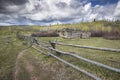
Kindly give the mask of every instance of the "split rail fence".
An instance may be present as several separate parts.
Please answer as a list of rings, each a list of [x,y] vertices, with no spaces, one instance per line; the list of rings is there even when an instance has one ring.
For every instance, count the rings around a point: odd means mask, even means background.
[[[38,41],[37,39],[29,37],[24,37],[25,40],[29,40],[26,38],[29,38],[31,43],[32,43],[32,48],[33,48],[43,54],[49,56],[53,57],[58,60],[62,62],[67,65],[68,65],[73,68],[79,71],[92,78],[96,80],[100,80],[102,79],[93,74],[88,72],[85,70],[67,61],[61,58],[57,55],[54,54],[53,51],[57,53],[57,54],[61,54],[74,57],[75,58],[79,59],[86,62],[91,63],[93,65],[95,65],[109,70],[113,71],[117,73],[120,73],[120,69],[109,66],[95,61],[85,58],[79,55],[68,52],[66,52],[56,49],[56,45],[69,46],[81,48],[90,49],[100,50],[107,51],[119,52],[118,53],[120,52],[120,49],[103,48],[88,46],[79,45],[69,44],[62,43],[54,41],[55,42],[48,41],[50,42],[42,41]],[[42,50],[43,48],[45,50]],[[42,49],[40,49],[41,47]]]
[[[100,67],[105,68],[109,70],[113,71],[117,73],[120,73],[120,69],[115,68],[101,63],[88,59],[83,57],[79,55],[68,52],[66,52],[56,49],[56,45],[70,46],[75,47],[82,48],[91,49],[100,50],[109,51],[118,52],[119,54],[120,50],[120,49],[116,49],[106,48],[101,48],[89,46],[85,46],[79,45],[68,44],[56,42],[50,42],[52,41],[47,42],[43,41],[39,41],[39,42],[33,44],[35,45],[31,46],[38,51],[46,55],[47,55],[51,56],[64,63],[81,72],[96,80],[102,80],[98,77],[97,77],[94,75],[90,73],[85,70],[84,70],[77,66],[70,63],[65,60],[61,59],[60,57],[53,54],[52,52],[54,51],[58,54],[61,54],[71,56],[81,60],[92,64]],[[43,51],[42,51],[34,46],[37,46],[46,50],[47,50],[47,53]]]

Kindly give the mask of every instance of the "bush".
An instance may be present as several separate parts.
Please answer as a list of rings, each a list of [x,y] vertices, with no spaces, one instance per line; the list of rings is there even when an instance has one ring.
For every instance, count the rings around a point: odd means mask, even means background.
[[[107,39],[114,40],[120,39],[120,33],[117,31],[110,31],[112,32],[108,32],[104,33],[103,38]]]
[[[91,31],[91,37],[102,37],[104,33],[103,31]]]

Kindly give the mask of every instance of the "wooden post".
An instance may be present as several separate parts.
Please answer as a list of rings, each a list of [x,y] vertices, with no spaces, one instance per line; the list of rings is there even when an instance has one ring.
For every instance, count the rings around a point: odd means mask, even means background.
[[[49,43],[50,43],[52,48],[55,49],[56,47],[56,43],[54,43],[57,41],[54,41],[54,42],[53,44],[50,40]],[[62,53],[55,51],[57,54],[58,55],[60,55]]]
[[[50,40],[49,42],[51,46],[51,47],[55,49],[56,47],[56,43],[52,43]]]
[[[37,40],[38,39],[33,38],[33,43],[38,44],[39,44]]]

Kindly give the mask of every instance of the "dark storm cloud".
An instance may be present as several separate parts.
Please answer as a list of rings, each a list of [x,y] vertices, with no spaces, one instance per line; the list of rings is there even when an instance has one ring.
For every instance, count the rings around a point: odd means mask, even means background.
[[[8,11],[7,7],[12,5],[13,7],[13,5],[20,6],[18,5],[23,5],[27,2],[29,1],[27,0],[0,0],[0,13],[9,13],[9,9]]]
[[[62,8],[66,7],[68,5],[64,2],[60,2],[56,4],[57,7]]]
[[[70,6],[73,8],[78,8],[82,6],[83,2],[81,2],[78,0],[72,0]],[[85,0],[83,0],[83,1],[84,1]]]
[[[20,5],[24,4],[29,1],[27,0],[0,0],[0,6],[7,6],[7,4],[11,4]]]

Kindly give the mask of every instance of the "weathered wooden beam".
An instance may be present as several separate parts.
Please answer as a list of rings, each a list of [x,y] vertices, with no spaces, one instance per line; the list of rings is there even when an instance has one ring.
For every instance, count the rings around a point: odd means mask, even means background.
[[[90,73],[80,68],[79,67],[72,64],[60,58],[49,52],[48,53],[47,55],[49,55],[64,63],[65,64],[66,64],[75,69],[79,71],[92,78],[96,80],[101,80],[101,79]],[[32,47],[41,53],[45,54],[46,56],[46,53],[44,51],[40,50],[33,46]]]
[[[65,52],[55,49],[51,47],[49,49],[41,46],[39,45],[37,45],[47,50],[51,50],[50,49],[60,53],[63,54],[72,56],[87,62],[98,66],[101,67],[108,69],[115,72],[120,73],[120,69],[114,68],[110,66],[104,64],[91,60],[84,58],[76,54],[68,53],[70,52]]]
[[[34,46],[31,47],[38,51],[44,54],[45,55],[49,55],[43,51],[39,49]]]
[[[70,52],[65,52],[52,48],[50,48],[50,49],[60,53],[62,54],[69,55],[84,61],[98,66],[101,67],[108,69],[115,72],[120,73],[120,69],[114,68],[110,66],[97,62],[95,62],[95,61],[84,58],[76,54],[68,53]]]
[[[39,40],[39,43],[49,44],[49,42],[45,41]]]
[[[50,49],[40,45],[36,44],[33,44],[40,47],[44,49],[49,51]]]
[[[79,67],[72,64],[58,57],[53,54],[48,52],[50,56],[51,56],[64,63],[65,64],[69,65],[71,67],[83,73],[96,80],[101,80],[101,79],[92,74],[88,72],[83,69],[79,68]]]
[[[57,42],[51,42],[59,45],[69,46],[81,48],[92,49],[96,50],[109,51],[116,52],[120,52],[120,49],[107,48],[103,48],[99,47],[88,46],[80,45],[68,44]]]
[[[48,44],[39,42],[38,41],[39,45],[46,46],[47,47],[48,46],[49,48],[50,44]]]
[[[51,46],[51,47],[55,49],[56,48],[56,44],[51,42],[50,40],[49,42]]]

